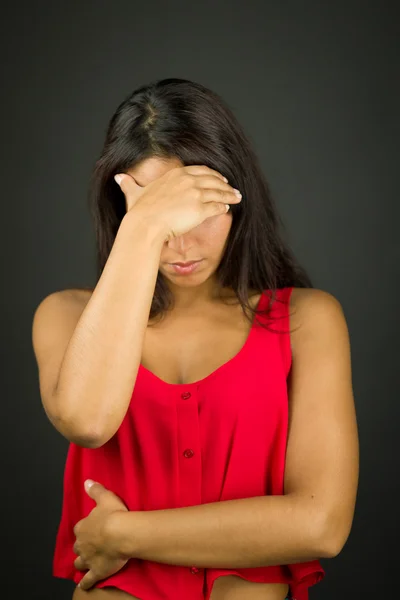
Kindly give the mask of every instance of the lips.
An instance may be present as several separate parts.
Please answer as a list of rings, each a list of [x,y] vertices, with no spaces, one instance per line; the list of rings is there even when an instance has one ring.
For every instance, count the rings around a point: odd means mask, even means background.
[[[200,260],[194,260],[196,261],[183,262],[179,262],[171,263],[179,266],[188,266],[197,262],[200,262]]]

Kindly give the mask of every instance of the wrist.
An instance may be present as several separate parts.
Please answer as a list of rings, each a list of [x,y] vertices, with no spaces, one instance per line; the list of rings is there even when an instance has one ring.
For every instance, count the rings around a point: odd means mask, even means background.
[[[132,558],[139,558],[139,553],[143,531],[142,521],[140,517],[141,511],[132,511],[118,510],[110,514],[106,521],[107,539],[110,547],[116,556],[125,560]]]
[[[120,558],[126,560],[136,557],[138,549],[139,534],[138,533],[139,527],[136,526],[138,512],[120,510],[112,513],[107,517],[105,524],[105,533],[108,546],[113,553]]]
[[[151,217],[142,214],[138,208],[131,208],[124,216],[121,223],[128,231],[130,235],[139,236],[147,241],[151,244],[155,244],[161,248],[164,242],[167,238],[166,226],[160,221]]]

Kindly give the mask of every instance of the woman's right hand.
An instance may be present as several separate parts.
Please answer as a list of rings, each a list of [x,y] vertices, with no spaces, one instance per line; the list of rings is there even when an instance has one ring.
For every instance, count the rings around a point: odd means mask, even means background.
[[[174,168],[144,187],[138,185],[133,177],[126,173],[120,173],[121,179],[119,185],[125,196],[127,213],[132,213],[158,223],[165,240],[169,240],[187,232],[203,222],[207,218],[221,214],[225,214],[229,209],[229,205],[239,203],[242,199],[236,195],[233,187],[228,184],[220,173],[204,165],[194,165]]]

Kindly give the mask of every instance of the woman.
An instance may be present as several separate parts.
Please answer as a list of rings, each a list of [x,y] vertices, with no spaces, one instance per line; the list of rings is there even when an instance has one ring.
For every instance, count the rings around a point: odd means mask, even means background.
[[[338,555],[351,530],[358,480],[358,437],[351,381],[350,350],[347,327],[339,301],[325,291],[315,289],[283,239],[280,220],[254,152],[233,114],[217,95],[201,85],[182,79],[165,79],[137,89],[117,109],[110,122],[103,151],[95,166],[90,197],[98,245],[98,278],[94,289],[70,289],[46,296],[36,311],[33,324],[33,343],[38,363],[42,403],[51,422],[70,443],[64,475],[64,497],[53,562],[53,574],[81,584],[74,589],[73,600],[95,599],[186,600],[308,600],[308,588],[324,578],[319,559]],[[87,478],[96,481],[92,488],[83,488]]]

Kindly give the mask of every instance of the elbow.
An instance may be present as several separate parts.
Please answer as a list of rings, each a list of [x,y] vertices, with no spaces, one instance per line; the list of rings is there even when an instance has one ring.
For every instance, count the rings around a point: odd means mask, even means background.
[[[339,525],[335,519],[327,517],[323,520],[323,525],[319,528],[316,545],[321,558],[335,558],[341,552],[345,545],[350,533],[350,531],[347,527],[345,532],[344,527]]]
[[[64,421],[58,428],[61,434],[69,441],[79,446],[86,448],[96,449],[104,445],[108,441],[101,437],[98,433],[91,431],[83,431],[78,428],[70,423]]]
[[[65,410],[65,406],[71,406],[65,399],[61,402],[55,391],[53,395],[52,409],[51,412],[47,404],[45,407],[46,414],[54,427],[70,442],[82,447],[94,449],[101,447],[114,435],[108,431],[104,431],[104,427],[94,424],[92,419],[86,419],[85,423],[82,423],[82,413],[78,416],[70,411]],[[89,428],[86,423],[88,421],[92,422]]]
[[[68,437],[69,441],[73,442],[76,445],[86,448],[94,449],[99,448],[104,445],[105,442],[99,439],[98,437],[86,435],[82,436],[75,436]]]
[[[104,445],[110,439],[110,435],[108,438],[104,435],[99,433],[97,430],[84,428],[73,419],[58,415],[57,416],[48,414],[49,419],[55,428],[70,442],[81,447],[95,449]]]
[[[62,433],[68,440],[76,445],[86,448],[94,449],[99,448],[105,444],[108,440],[94,432],[87,431],[83,432],[78,431],[76,428],[71,427],[67,428],[66,425],[63,429]]]

